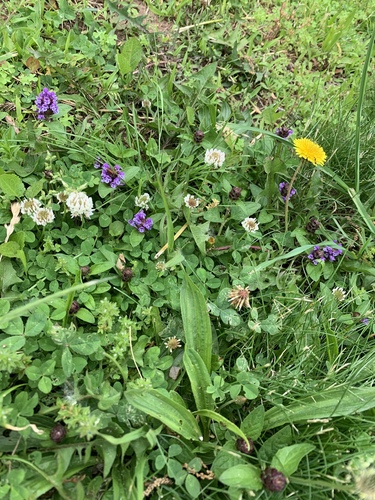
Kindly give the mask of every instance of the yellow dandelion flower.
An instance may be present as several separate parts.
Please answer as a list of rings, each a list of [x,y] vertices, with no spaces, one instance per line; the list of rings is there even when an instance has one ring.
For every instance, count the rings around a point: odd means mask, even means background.
[[[309,139],[305,138],[302,138],[293,140],[295,151],[298,157],[305,159],[312,163],[314,165],[318,165],[322,166],[325,163],[327,156],[322,147],[317,144]]]

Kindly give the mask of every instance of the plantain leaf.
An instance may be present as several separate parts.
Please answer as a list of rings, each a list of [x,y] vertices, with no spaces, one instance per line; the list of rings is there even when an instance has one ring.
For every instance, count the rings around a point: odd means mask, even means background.
[[[199,410],[193,413],[206,417],[207,417],[223,425],[230,431],[237,435],[246,441],[248,445],[248,438],[240,428],[229,420],[218,413],[214,411],[208,410]]]
[[[155,389],[145,389],[141,390],[129,390],[125,392],[126,399],[129,403],[145,413],[159,420],[165,425],[175,432],[182,435],[184,438],[194,440],[203,440],[200,429],[192,413],[186,408]]]
[[[201,357],[209,374],[211,369],[212,341],[212,334],[210,320],[205,299],[200,291],[186,274],[182,286],[180,299],[183,324],[184,328],[186,348],[193,348]]]
[[[301,422],[310,419],[319,419],[351,415],[358,412],[362,412],[375,407],[375,387],[362,387],[344,388],[329,389],[316,395],[303,398],[287,406],[282,405],[268,410],[265,414],[264,430],[270,429],[290,423]]]

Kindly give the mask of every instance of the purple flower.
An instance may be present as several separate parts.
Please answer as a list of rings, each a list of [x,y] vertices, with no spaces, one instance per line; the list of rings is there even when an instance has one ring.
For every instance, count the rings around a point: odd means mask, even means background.
[[[147,230],[151,230],[153,225],[153,222],[151,218],[146,218],[146,214],[142,209],[141,211],[134,215],[133,219],[128,220],[128,223],[132,226],[136,228],[140,233],[144,233],[146,229]]]
[[[55,92],[47,90],[49,88],[44,88],[40,94],[36,97],[35,104],[37,107],[38,115],[37,117],[39,120],[43,120],[47,117],[52,114],[57,114],[59,110],[58,111],[57,98]]]
[[[116,165],[113,167],[106,163],[101,166],[99,158],[94,165],[95,168],[102,168],[101,177],[102,182],[109,184],[111,188],[115,188],[122,184],[125,174],[121,169],[120,165]]]
[[[365,324],[366,325],[370,324],[369,323],[369,318],[363,318],[362,320],[361,318],[361,323]]]
[[[289,187],[289,183],[285,182],[281,182],[279,185],[279,190],[284,201],[286,201],[286,199]],[[289,195],[289,199],[294,195],[296,194],[296,190],[293,188],[292,188]]]
[[[276,129],[275,133],[280,137],[286,139],[291,135],[293,134],[293,130],[288,128],[284,126],[281,127]]]
[[[335,249],[329,246],[324,247],[323,249],[319,246],[314,246],[313,251],[307,256],[315,266],[320,262],[330,261],[331,262],[335,261],[337,256],[341,255],[343,251],[341,248]],[[333,241],[336,243],[336,240]],[[341,246],[341,244],[338,245]]]

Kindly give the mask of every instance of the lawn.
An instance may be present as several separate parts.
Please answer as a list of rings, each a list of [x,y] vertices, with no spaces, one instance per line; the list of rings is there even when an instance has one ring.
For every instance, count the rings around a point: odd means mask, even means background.
[[[0,22],[0,498],[7,500],[62,499],[70,500],[221,499],[375,500],[375,304],[374,75],[375,0],[341,2],[336,0],[274,1],[157,0],[112,2],[99,0],[10,0],[2,4]]]

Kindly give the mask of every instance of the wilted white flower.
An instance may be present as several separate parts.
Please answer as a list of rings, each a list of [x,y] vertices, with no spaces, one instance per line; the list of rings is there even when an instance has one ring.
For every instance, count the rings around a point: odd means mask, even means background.
[[[92,215],[94,211],[93,206],[93,202],[92,198],[87,196],[85,192],[75,192],[70,193],[66,201],[66,204],[71,213],[72,218],[78,216],[85,215],[88,219]]]
[[[197,208],[201,200],[198,198],[196,198],[192,195],[188,194],[188,195],[184,197],[184,201],[186,206],[191,209]]]
[[[30,199],[24,199],[20,204],[20,209],[22,214],[25,214],[30,216],[39,209],[42,205],[40,201],[34,198]]]
[[[236,309],[241,310],[241,309],[244,305],[246,308],[250,308],[249,298],[250,292],[249,288],[248,286],[244,288],[240,285],[235,285],[235,287],[229,291],[228,296],[228,300]]]
[[[172,336],[174,337],[169,337],[168,339],[164,344],[170,352],[180,347],[181,347],[181,340],[177,338],[175,337],[177,336]]]
[[[332,294],[337,301],[342,301],[346,299],[347,294],[342,287],[337,287],[333,289],[332,290]]]
[[[67,198],[68,198],[68,194],[64,191],[62,192],[60,192],[55,195],[58,201],[61,202],[66,202]]]
[[[243,227],[246,231],[251,233],[257,231],[259,227],[259,224],[258,224],[256,219],[248,217],[241,222],[241,223]]]
[[[142,195],[138,197],[137,195],[135,198],[135,203],[134,201],[135,206],[140,207],[146,210],[148,210],[149,206],[148,204],[151,198],[149,194],[147,193],[143,193]]]
[[[212,165],[216,168],[221,167],[223,164],[225,160],[225,154],[223,151],[216,149],[210,149],[206,151],[205,156],[205,163],[208,165]]]
[[[218,199],[214,198],[213,198],[211,203],[207,204],[205,208],[208,210],[212,209],[218,206],[220,202],[219,201]]]
[[[45,208],[40,208],[33,213],[32,212],[31,217],[37,225],[41,225],[44,226],[49,223],[53,221],[55,217],[53,212],[51,209]]]

